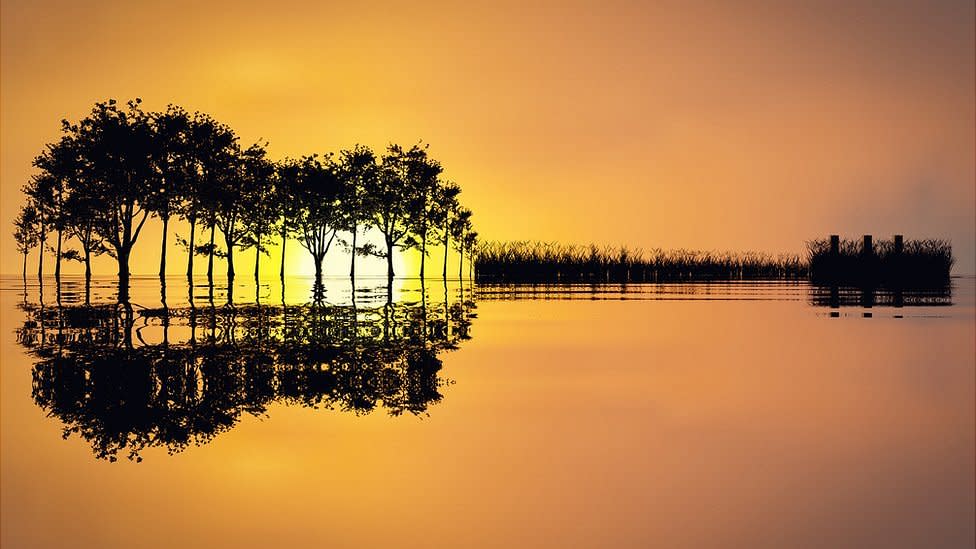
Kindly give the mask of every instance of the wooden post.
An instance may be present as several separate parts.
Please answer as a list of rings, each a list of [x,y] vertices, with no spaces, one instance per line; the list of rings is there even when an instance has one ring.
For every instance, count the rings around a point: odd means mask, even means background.
[[[839,235],[830,235],[830,255],[839,255]]]
[[[873,255],[873,250],[872,235],[863,235],[863,246],[862,251],[864,255]]]
[[[903,235],[897,234],[899,235],[894,235],[894,254],[900,254],[903,252],[904,244],[903,239]]]

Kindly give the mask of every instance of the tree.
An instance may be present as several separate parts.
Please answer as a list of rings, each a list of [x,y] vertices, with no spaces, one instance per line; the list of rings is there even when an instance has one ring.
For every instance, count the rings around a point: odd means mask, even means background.
[[[370,202],[365,194],[368,190],[376,187],[376,179],[379,175],[379,168],[376,163],[375,154],[368,147],[357,145],[351,150],[345,150],[341,151],[337,169],[341,189],[340,218],[339,223],[342,230],[351,232],[350,256],[351,254],[350,277],[355,278],[355,258],[361,251],[357,244],[357,239],[360,227],[369,224],[373,213],[369,210]]]
[[[341,216],[339,204],[340,187],[331,156],[325,156],[321,161],[317,155],[302,157],[294,195],[294,222],[302,244],[312,255],[315,263],[316,277],[316,287],[319,292],[322,287],[322,266],[323,260],[331,245],[341,224]]]
[[[416,146],[407,153],[406,182],[407,186],[406,190],[409,195],[407,206],[408,222],[410,229],[410,243],[420,248],[421,255],[420,278],[425,279],[425,265],[427,253],[427,242],[432,230],[437,228],[437,217],[439,210],[438,198],[439,174],[443,171],[440,163],[430,158],[426,152],[426,147],[422,148]]]
[[[278,206],[275,202],[276,192],[275,186],[276,176],[276,167],[266,156],[265,148],[255,145],[242,155],[242,189],[245,195],[243,202],[247,205],[241,213],[241,221],[243,228],[242,248],[255,247],[255,260],[254,273],[255,283],[259,283],[260,255],[267,252],[266,246],[270,236],[276,229],[276,225],[279,220]]]
[[[53,200],[52,193],[53,184],[48,174],[34,174],[28,184],[23,187],[22,191],[28,198],[29,204],[34,210],[36,216],[37,242],[39,251],[38,258],[38,269],[37,273],[40,280],[43,276],[43,260],[47,237],[47,231],[49,226]]]
[[[98,212],[101,205],[97,192],[97,186],[84,179],[79,179],[70,188],[64,204],[65,228],[69,235],[77,240],[81,246],[83,252],[79,254],[73,250],[68,251],[69,257],[83,261],[85,265],[86,286],[90,283],[91,273],[91,256],[107,252],[103,239],[95,229],[98,222]]]
[[[150,212],[146,204],[149,188],[154,176],[152,157],[154,144],[150,117],[140,107],[141,100],[128,101],[126,108],[120,108],[114,99],[96,104],[89,116],[74,125],[66,123],[64,129],[77,143],[80,156],[86,160],[82,165],[82,176],[91,187],[92,195],[101,205],[97,215],[94,230],[110,247],[110,254],[117,259],[120,288],[119,299],[124,302],[128,299],[129,257]]]
[[[226,248],[227,278],[229,282],[235,277],[234,258],[234,247],[246,248],[249,244],[247,237],[250,231],[247,222],[248,212],[257,208],[258,187],[267,185],[270,177],[271,169],[266,160],[266,150],[259,142],[242,151],[238,149],[230,161],[232,167],[219,179],[213,193],[213,207],[215,224],[224,236]]]
[[[285,275],[285,269],[286,245],[289,235],[295,234],[296,229],[294,220],[295,216],[295,194],[297,190],[298,180],[300,173],[300,162],[287,158],[275,164],[275,181],[273,201],[277,209],[280,220],[278,227],[280,232],[281,251],[280,279],[284,283]]]
[[[450,238],[452,230],[452,221],[458,215],[460,207],[458,196],[461,190],[459,186],[452,182],[446,182],[439,186],[438,190],[439,194],[436,201],[438,207],[435,211],[437,220],[439,223],[442,241],[441,243],[444,249],[442,277],[446,279],[447,273],[449,249],[450,249]]]
[[[466,246],[466,236],[468,232],[472,230],[471,215],[471,211],[461,207],[457,212],[451,224],[451,233],[456,244],[459,255],[459,279],[463,278],[464,250]]]
[[[409,190],[409,171],[411,158],[423,153],[417,145],[406,151],[398,145],[391,144],[382,158],[378,176],[366,190],[365,197],[368,202],[368,210],[373,214],[373,225],[379,229],[384,236],[389,280],[394,277],[393,262],[393,251],[395,247],[405,248],[410,246],[405,240],[409,232],[409,204],[411,197]]]
[[[15,229],[14,236],[18,252],[23,255],[22,275],[26,283],[26,267],[28,254],[39,242],[39,222],[37,209],[30,203],[23,205],[14,223]]]
[[[474,277],[473,265],[474,265],[477,253],[478,239],[478,232],[470,230],[465,233],[463,242],[465,246],[469,251],[468,257],[469,267],[469,279]]]
[[[66,227],[66,218],[64,204],[68,186],[77,182],[81,165],[75,140],[66,134],[56,143],[46,145],[45,150],[33,160],[33,165],[42,171],[39,180],[41,205],[49,225],[55,229],[57,236],[55,274],[55,279],[60,280],[63,238]],[[63,120],[63,128],[69,128],[67,122]]]
[[[160,279],[165,278],[169,219],[179,208],[186,183],[194,174],[193,160],[187,137],[190,127],[190,117],[183,108],[170,104],[165,112],[151,114],[154,144],[153,155],[154,178],[147,197],[147,206],[163,223],[159,272]]]
[[[235,159],[239,153],[238,138],[230,127],[217,121],[207,114],[196,112],[191,122],[189,138],[192,145],[192,155],[196,165],[195,178],[190,180],[184,198],[184,212],[191,224],[191,237],[189,241],[188,277],[192,277],[192,262],[194,254],[194,230],[196,222],[201,217],[210,231],[209,243],[205,249],[208,256],[208,278],[212,285],[213,259],[216,252],[215,239],[216,216],[220,201],[224,199],[226,181],[235,177],[236,164]]]

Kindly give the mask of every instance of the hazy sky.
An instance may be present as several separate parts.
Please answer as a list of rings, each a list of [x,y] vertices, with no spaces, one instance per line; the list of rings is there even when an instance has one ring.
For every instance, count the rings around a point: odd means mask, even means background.
[[[642,246],[801,252],[805,240],[829,233],[951,238],[959,259],[956,272],[976,273],[976,140],[973,1],[948,2],[563,2],[408,2],[360,6],[358,2],[110,2],[2,0],[2,30],[0,272],[20,272],[10,232],[33,156],[58,135],[60,118],[81,118],[98,99],[142,97],[150,110],[172,103],[211,114],[235,128],[245,143],[266,137],[273,157],[328,151],[361,143],[381,148],[390,141],[408,144],[423,139],[459,185],[483,238],[615,243]],[[135,246],[133,272],[152,273],[158,264],[158,228],[154,227]],[[95,270],[113,274],[111,263]],[[173,263],[185,261],[174,249]]]

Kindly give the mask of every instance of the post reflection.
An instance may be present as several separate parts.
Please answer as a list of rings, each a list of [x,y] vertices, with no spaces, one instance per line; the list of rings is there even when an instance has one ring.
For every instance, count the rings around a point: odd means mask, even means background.
[[[443,353],[454,350],[469,337],[475,303],[461,299],[429,307],[425,298],[419,304],[387,302],[381,306],[311,304],[270,306],[261,304],[209,306],[146,309],[124,302],[108,305],[45,306],[43,302],[22,304],[26,319],[17,332],[18,342],[34,355],[32,396],[35,404],[63,423],[63,438],[80,437],[90,444],[95,457],[115,462],[121,457],[141,462],[144,449],[159,447],[174,455],[192,445],[202,446],[233,427],[246,415],[263,415],[274,402],[364,415],[381,409],[391,415],[421,415],[443,398],[442,390],[450,382],[441,375]]]
[[[809,298],[809,303],[814,306],[836,309],[843,307],[858,307],[863,308],[886,307],[936,307],[952,305],[952,289],[951,285],[923,288],[905,288],[895,287],[891,288],[864,286],[855,287],[829,286],[815,286],[810,287]]]

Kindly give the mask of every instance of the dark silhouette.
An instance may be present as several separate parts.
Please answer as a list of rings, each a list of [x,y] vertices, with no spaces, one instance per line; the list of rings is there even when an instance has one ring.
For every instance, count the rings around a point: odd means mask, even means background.
[[[475,266],[478,280],[489,282],[569,282],[616,283],[674,281],[760,279],[799,279],[807,276],[806,264],[797,256],[783,256],[775,257],[758,253],[726,253],[652,250],[646,253],[641,250],[602,248],[595,246],[575,246],[550,243],[514,242],[505,243],[489,242],[480,246],[475,257]]]
[[[188,183],[193,178],[194,165],[189,137],[191,119],[188,113],[178,106],[170,105],[165,112],[152,114],[154,135],[156,145],[153,149],[153,165],[155,169],[155,180],[147,200],[148,208],[163,222],[161,245],[159,275],[161,281],[165,280],[169,218],[176,212],[188,191]]]
[[[435,200],[435,216],[440,225],[441,239],[441,244],[444,250],[442,277],[446,282],[447,276],[448,261],[450,246],[450,240],[455,220],[459,218],[460,212],[460,205],[458,201],[458,196],[461,190],[459,186],[452,182],[446,182],[437,189],[439,195]]]
[[[18,252],[23,254],[22,275],[25,286],[26,284],[27,257],[31,250],[39,245],[39,220],[37,210],[31,203],[22,206],[14,223],[15,227],[14,236]]]
[[[342,223],[341,206],[342,190],[331,155],[321,159],[316,155],[303,157],[300,163],[297,180],[292,195],[294,205],[292,221],[297,230],[300,242],[312,256],[314,260],[316,287],[320,296],[322,290],[323,260],[329,250]]]
[[[272,234],[280,235],[282,255],[279,277],[286,279],[285,251],[288,238],[297,238],[313,257],[321,297],[323,261],[338,233],[350,233],[350,242],[340,241],[351,253],[350,276],[355,278],[355,256],[385,256],[392,281],[394,248],[419,248],[422,255],[421,272],[423,276],[429,240],[436,237],[445,249],[444,279],[451,238],[462,254],[473,249],[469,212],[459,206],[460,187],[440,180],[441,165],[427,154],[427,147],[390,145],[380,164],[371,150],[360,145],[342,152],[336,162],[331,154],[304,156],[300,161],[286,160],[276,163],[267,158],[265,142],[242,149],[233,130],[204,113],[189,113],[177,105],[169,105],[164,112],[145,112],[138,98],[121,106],[114,100],[96,104],[88,116],[76,123],[62,121],[62,137],[33,160],[39,171],[23,189],[29,200],[15,226],[15,236],[25,264],[29,250],[38,247],[38,276],[43,278],[43,254],[49,231],[56,231],[55,277],[60,283],[61,259],[84,261],[90,281],[92,256],[106,252],[118,261],[119,299],[127,300],[130,256],[147,219],[155,215],[162,223],[159,275],[164,285],[170,222],[174,214],[189,224],[189,238],[175,237],[188,251],[187,276],[192,285],[195,255],[207,255],[207,283],[213,295],[215,256],[226,259],[228,281],[235,277],[234,252],[252,247],[256,249],[255,279],[260,280],[260,255],[266,252]],[[376,228],[384,235],[385,253],[357,243],[360,231]],[[198,223],[209,229],[208,242],[196,243]],[[78,241],[81,251],[64,249],[65,237]],[[217,244],[217,232],[223,236],[223,246]]]
[[[412,149],[408,158],[407,171],[407,186],[406,191],[409,195],[407,211],[410,233],[408,242],[410,247],[415,247],[420,250],[421,260],[419,275],[422,281],[425,277],[425,269],[428,239],[432,232],[438,228],[442,204],[438,201],[443,199],[440,192],[444,185],[438,178],[443,169],[440,164],[426,155],[426,149],[416,148],[417,153]]]
[[[472,215],[471,211],[460,207],[458,211],[450,225],[450,232],[454,239],[459,255],[459,262],[458,279],[463,279],[464,251],[467,246],[469,250],[473,249],[475,239],[473,239],[469,236],[472,231],[472,224],[471,219]]]
[[[939,287],[917,288],[900,288],[867,286],[863,287],[849,286],[833,286],[813,285],[810,290],[809,303],[815,306],[834,308],[849,307],[869,308],[878,307],[925,307],[948,306],[952,305],[951,284]]]
[[[393,255],[395,247],[407,248],[411,245],[404,240],[410,235],[411,176],[417,172],[413,165],[422,162],[427,158],[425,150],[416,145],[407,151],[398,145],[390,145],[382,159],[379,176],[371,181],[372,186],[367,188],[366,196],[369,202],[369,209],[374,215],[373,224],[383,235],[386,246],[385,256],[387,260],[388,272],[388,279],[392,280],[394,276]]]
[[[140,108],[141,100],[129,101],[126,108],[120,108],[114,100],[97,104],[88,117],[75,124],[64,122],[65,140],[70,140],[81,159],[78,182],[85,187],[85,194],[98,200],[102,206],[97,210],[94,231],[109,247],[109,252],[118,261],[119,293],[123,301],[128,294],[129,260],[133,248],[150,213],[149,204],[155,172],[153,162],[154,143],[151,117]]]
[[[272,401],[363,414],[382,408],[392,415],[421,414],[442,398],[441,353],[456,349],[459,342],[469,338],[472,303],[463,301],[430,310],[424,305],[385,304],[381,309],[313,305],[272,307],[258,304],[229,307],[138,309],[128,304],[64,307],[24,306],[28,318],[17,332],[18,341],[38,358],[33,370],[33,397],[37,405],[64,423],[64,438],[78,435],[90,443],[96,457],[115,461],[120,455],[141,462],[143,449],[160,446],[172,454],[193,445],[202,445],[235,426],[245,414],[262,415]],[[163,327],[163,343],[147,344],[142,332],[151,325]],[[188,328],[185,341],[172,341],[168,333],[171,322]]]
[[[353,149],[341,151],[337,167],[339,182],[342,187],[339,222],[341,229],[350,233],[350,241],[344,243],[350,252],[350,278],[355,278],[356,255],[373,255],[373,249],[360,247],[357,242],[360,228],[369,226],[373,215],[371,204],[366,195],[369,189],[375,188],[379,170],[374,153],[368,148],[357,144]]]
[[[299,163],[291,159],[285,159],[275,165],[274,205],[277,209],[280,220],[278,224],[280,235],[281,262],[279,274],[283,287],[285,279],[286,246],[288,238],[296,233],[294,222],[296,204],[295,197],[300,171]]]
[[[814,240],[808,243],[810,278],[815,284],[866,287],[909,288],[929,287],[940,288],[949,285],[951,268],[954,262],[951,245],[948,241],[931,239],[925,240],[904,240],[900,234],[889,240],[876,241],[869,235],[865,235],[860,243],[833,235],[828,239]]]

